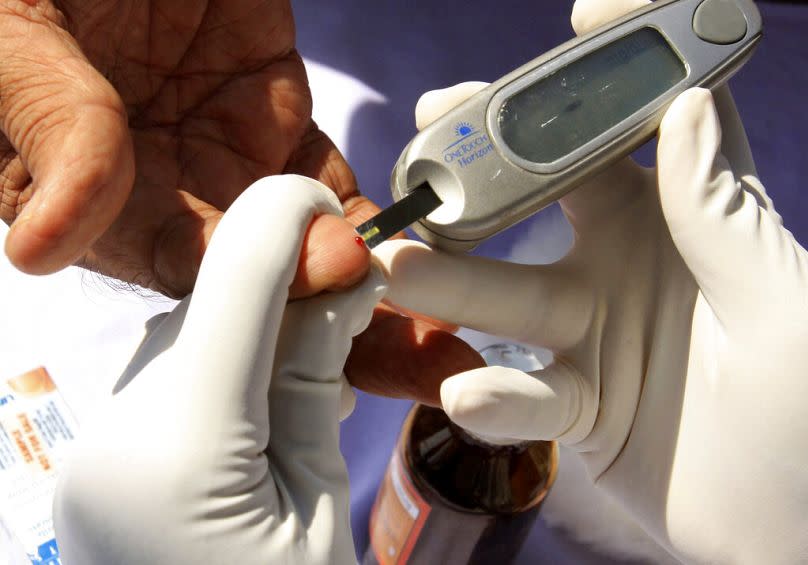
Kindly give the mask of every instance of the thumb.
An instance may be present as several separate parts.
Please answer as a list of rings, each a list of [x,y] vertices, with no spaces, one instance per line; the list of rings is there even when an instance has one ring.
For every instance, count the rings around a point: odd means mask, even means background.
[[[590,429],[584,429],[588,421],[590,426],[597,408],[597,402],[591,391],[587,392],[583,380],[573,368],[557,361],[542,370],[526,373],[516,369],[497,366],[484,367],[456,375],[445,380],[441,386],[442,407],[452,421],[471,432],[487,438],[529,440],[557,440],[569,442],[581,439]]]
[[[296,461],[290,466],[307,465],[313,469],[326,452],[335,458],[339,452],[337,424],[344,409],[346,382],[341,372],[351,347],[352,338],[362,332],[370,322],[374,307],[384,295],[387,287],[381,270],[374,267],[360,284],[349,291],[338,293],[326,293],[287,304],[277,345],[273,379],[270,391],[271,438],[269,447],[280,460]],[[317,449],[300,449],[303,445]]]
[[[134,158],[125,109],[116,91],[90,64],[75,41],[64,28],[63,18],[50,2],[13,2],[0,6],[0,128],[5,136],[5,154],[0,210],[3,220],[12,224],[5,246],[8,257],[20,270],[37,274],[53,272],[77,261],[84,252],[108,227],[120,211],[132,187],[134,176]]]
[[[777,297],[800,296],[800,289],[789,287],[801,277],[788,275],[789,271],[796,275],[806,267],[805,253],[782,226],[778,215],[760,196],[763,192],[758,180],[750,171],[734,171],[720,150],[722,145],[721,125],[710,90],[692,89],[677,97],[661,123],[658,150],[658,166],[660,201],[673,241],[715,314],[726,325],[752,314],[764,314],[757,309],[771,310]]]

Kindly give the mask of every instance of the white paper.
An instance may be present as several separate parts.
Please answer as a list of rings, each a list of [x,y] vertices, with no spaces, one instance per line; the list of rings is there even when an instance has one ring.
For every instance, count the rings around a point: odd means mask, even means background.
[[[59,565],[60,561],[53,528],[52,507],[57,479],[68,445],[74,438],[76,425],[68,408],[47,371],[40,367],[13,378],[0,381],[0,515],[7,530],[5,538],[8,545],[21,547],[30,562],[36,565]]]

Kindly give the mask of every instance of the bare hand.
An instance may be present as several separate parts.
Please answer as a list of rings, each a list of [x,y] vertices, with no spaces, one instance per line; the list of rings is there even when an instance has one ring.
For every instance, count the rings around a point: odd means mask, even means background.
[[[377,209],[356,191],[355,178],[339,152],[311,119],[311,99],[303,62],[295,49],[294,24],[288,0],[243,1],[103,0],[96,2],[33,0],[1,0],[0,5],[0,193],[0,217],[13,226],[6,240],[6,253],[16,266],[29,273],[50,273],[74,263],[177,298],[191,291],[207,241],[220,217],[237,195],[258,178],[286,171],[316,178],[336,191],[349,217],[357,224]],[[367,269],[367,254],[351,250],[350,225],[332,221],[320,230],[315,222],[306,247],[311,269],[304,267],[297,295],[353,284]]]

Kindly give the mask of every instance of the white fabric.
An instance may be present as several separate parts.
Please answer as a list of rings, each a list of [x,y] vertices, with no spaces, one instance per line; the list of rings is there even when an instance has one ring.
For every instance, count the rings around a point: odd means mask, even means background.
[[[458,375],[444,382],[441,393],[446,411],[460,424],[482,435],[559,440],[580,453],[597,485],[618,500],[655,539],[684,561],[698,563],[794,563],[808,561],[808,424],[802,416],[808,387],[805,347],[808,343],[808,254],[785,229],[757,177],[743,130],[727,89],[717,91],[715,107],[710,92],[694,88],[678,98],[667,112],[660,130],[657,170],[643,169],[626,159],[562,199],[562,205],[577,235],[571,253],[551,266],[514,265],[470,257],[447,256],[410,242],[393,242],[376,249],[391,277],[390,299],[406,307],[480,330],[551,348],[556,362],[530,378],[496,367]],[[586,2],[577,3],[573,18],[579,32],[607,21],[642,2]],[[459,102],[457,89],[419,105],[419,123],[427,123]]]
[[[66,564],[283,563],[347,563],[355,561],[349,518],[348,479],[338,443],[338,421],[343,383],[341,371],[353,337],[368,325],[373,308],[387,288],[378,268],[350,292],[323,295],[287,304],[288,288],[294,275],[305,229],[315,213],[342,214],[334,193],[313,180],[292,176],[277,176],[258,181],[237,199],[218,226],[203,261],[195,291],[166,316],[158,317],[103,408],[84,422],[81,435],[62,474],[54,508],[57,538]]]

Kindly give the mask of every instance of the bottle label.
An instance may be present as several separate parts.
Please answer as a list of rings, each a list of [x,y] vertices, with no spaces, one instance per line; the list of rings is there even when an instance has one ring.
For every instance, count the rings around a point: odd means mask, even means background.
[[[370,522],[370,544],[377,561],[381,565],[402,565],[407,563],[430,511],[431,507],[418,492],[404,469],[397,449],[394,453],[382,483],[371,513]]]

